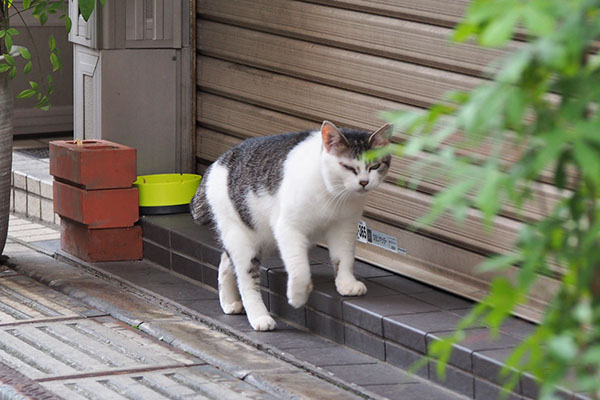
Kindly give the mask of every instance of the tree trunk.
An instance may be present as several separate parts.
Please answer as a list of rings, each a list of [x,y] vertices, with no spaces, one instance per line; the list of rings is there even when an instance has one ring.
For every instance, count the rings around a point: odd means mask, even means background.
[[[6,241],[10,208],[11,180],[12,152],[12,112],[13,108],[7,73],[0,73],[0,256],[4,249]]]

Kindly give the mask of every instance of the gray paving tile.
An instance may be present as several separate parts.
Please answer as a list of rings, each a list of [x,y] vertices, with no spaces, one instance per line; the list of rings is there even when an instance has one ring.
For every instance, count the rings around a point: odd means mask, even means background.
[[[215,289],[218,289],[218,269],[209,265],[205,264],[202,264],[202,282],[207,285]]]
[[[439,290],[434,290],[421,293],[415,293],[410,296],[420,300],[446,310],[461,309],[472,307],[473,302],[454,295],[443,292]]]
[[[435,289],[431,287],[401,276],[397,275],[389,275],[391,276],[386,276],[371,278],[369,280],[378,284],[386,287],[403,294],[412,294],[421,293],[434,290]]]
[[[523,374],[520,379],[521,391],[522,395],[526,397],[526,398],[537,399],[539,395],[539,381],[532,376],[528,374]]]
[[[164,247],[169,248],[170,246],[169,230],[161,224],[152,223],[147,217],[141,217],[140,220],[142,228],[142,233],[143,237],[152,241]]]
[[[385,354],[386,358],[385,361],[404,370],[412,372],[421,377],[427,379],[429,378],[429,372],[427,364],[417,370],[413,370],[416,368],[416,363],[424,359],[424,355],[411,350],[407,348],[388,341],[385,341]]]
[[[181,234],[177,232],[170,232],[170,245],[172,250],[199,261],[203,261],[204,246],[201,246],[199,242],[187,236]]]
[[[318,263],[329,263],[330,259],[328,250],[322,247],[318,246],[313,246],[309,251],[309,258],[313,261],[317,262]]]
[[[276,331],[262,332],[249,332],[248,335],[255,340],[272,345],[279,349],[285,350],[295,348],[321,348],[330,347],[332,343],[313,334],[295,329],[285,325],[278,324]]]
[[[54,240],[48,240],[32,242],[36,245],[34,246],[41,248],[47,254],[53,255],[54,254],[58,251],[60,250],[60,241],[61,240],[58,239]]]
[[[286,320],[294,323],[301,326],[306,326],[306,312],[304,307],[297,309],[289,305],[286,298],[272,293],[268,293],[269,301],[269,308],[270,312],[277,315]]]
[[[286,350],[286,352],[300,359],[308,362],[314,365],[319,366],[351,365],[358,364],[372,364],[378,361],[374,358],[342,345],[332,345],[331,347],[321,348],[294,348]]]
[[[343,296],[338,293],[334,281],[330,281],[328,282],[323,282],[315,283],[313,291],[310,296],[307,304],[319,311],[323,312],[336,318],[342,318],[342,304],[343,300],[349,300],[354,299],[351,297]],[[392,290],[367,280],[362,280],[365,284],[367,288],[367,296],[371,297],[388,296],[397,294]]]
[[[311,309],[306,309],[306,325],[309,330],[338,343],[344,343],[344,324],[339,320],[331,317],[327,315]]]
[[[474,398],[477,400],[492,400],[496,399],[517,400],[522,400],[523,397],[513,392],[508,392],[501,387],[480,379],[476,378],[475,381]]]
[[[311,278],[314,284],[322,282],[327,282],[334,281],[335,277],[333,268],[327,264],[311,264]]]
[[[444,380],[436,374],[436,367],[437,363],[432,361],[429,366],[430,370],[430,379],[435,382],[457,393],[473,398],[474,394],[474,377],[470,374],[449,365],[446,366],[446,375]]]
[[[354,273],[356,277],[366,278],[364,279],[372,278],[390,276],[395,275],[391,272],[383,269],[366,263],[355,259],[354,266]]]
[[[503,385],[504,383],[500,373],[504,366],[504,362],[509,355],[511,354],[513,349],[508,349],[490,350],[474,352],[472,356],[473,364],[473,374],[477,376],[485,379],[497,385]],[[521,393],[520,383],[515,391]]]
[[[270,269],[268,272],[268,277],[269,289],[275,293],[284,296],[286,295],[287,281],[287,273],[282,269]]]
[[[208,300],[218,299],[218,297],[216,293],[189,282],[181,281],[174,284],[166,283],[152,282],[143,284],[143,287],[151,291],[174,301]]]
[[[436,307],[413,298],[399,294],[398,295],[379,297],[371,297],[367,296],[350,300],[345,300],[343,304],[343,316],[344,320],[378,335],[383,335],[383,329],[382,318],[386,316],[437,311]]]
[[[202,273],[204,265],[197,260],[182,256],[173,252],[171,255],[171,264],[172,270],[176,272],[198,281],[203,282]]]
[[[246,314],[230,315],[224,313],[221,308],[218,300],[193,300],[191,301],[179,301],[178,303],[183,305],[203,315],[205,315],[222,323],[234,329],[244,332],[249,332],[253,330],[247,319]]]
[[[266,288],[269,288],[268,274],[269,268],[266,267],[262,265],[259,267],[260,279],[260,285]]]
[[[536,325],[527,321],[514,317],[509,317],[502,325],[500,328],[501,331],[511,336],[515,337],[519,339],[524,339],[534,333],[536,329]]]
[[[210,225],[202,225],[194,222],[190,214],[185,213],[183,214],[179,214],[159,216],[145,216],[144,218],[149,222],[163,227],[180,235],[187,236],[196,241],[215,248],[219,248],[220,247],[214,231]]]
[[[163,267],[152,263],[146,260],[140,261],[106,262],[99,263],[95,264],[104,270],[129,281],[142,284],[145,283],[164,283],[175,284],[181,281],[181,278],[171,273]]]
[[[171,263],[170,254],[169,250],[166,249],[155,244],[154,243],[144,239],[143,242],[143,258],[156,263],[170,270]]]
[[[361,386],[372,385],[386,385],[399,384],[418,383],[417,379],[403,371],[388,364],[381,362],[374,364],[346,365],[340,366],[325,366],[324,369],[331,372],[335,375],[342,379],[356,384]]]
[[[450,359],[450,363],[467,371],[472,371],[472,353],[476,351],[504,349],[516,347],[519,343],[519,340],[507,335],[500,333],[497,338],[492,338],[487,328],[470,329],[464,341],[455,346]],[[442,337],[446,336],[451,332],[440,332],[436,333],[431,333],[427,335],[428,347],[432,341],[437,340]]]
[[[426,339],[427,333],[443,331],[448,331],[454,329],[460,318],[445,311],[433,311],[433,312],[385,317],[383,320],[383,329],[385,338],[396,342],[402,345],[423,353],[427,352]]]
[[[350,325],[345,325],[344,335],[345,337],[345,344],[382,361],[385,361],[386,357],[385,352],[385,343],[380,337],[358,328],[356,328]]]
[[[364,385],[365,388],[381,396],[394,400],[462,400],[464,397],[432,384],[424,383],[409,383],[411,384],[373,385]]]

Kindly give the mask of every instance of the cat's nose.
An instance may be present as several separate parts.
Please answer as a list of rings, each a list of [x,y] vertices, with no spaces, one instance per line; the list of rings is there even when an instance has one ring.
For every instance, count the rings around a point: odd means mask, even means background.
[[[363,188],[367,186],[365,185],[368,185],[369,181],[367,180],[360,180],[359,183]]]

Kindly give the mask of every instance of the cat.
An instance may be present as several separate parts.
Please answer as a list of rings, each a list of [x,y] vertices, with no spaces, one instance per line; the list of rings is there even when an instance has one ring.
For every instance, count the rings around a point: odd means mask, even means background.
[[[207,169],[190,206],[193,219],[199,223],[214,222],[223,247],[218,273],[219,297],[221,307],[226,314],[236,314],[245,309],[249,323],[257,331],[273,330],[276,324],[264,304],[261,296],[259,275],[260,259],[277,246],[288,274],[287,295],[289,304],[296,308],[305,304],[312,289],[308,250],[314,243],[324,240],[328,246],[332,265],[334,269],[336,290],[343,296],[357,296],[366,294],[366,286],[355,278],[353,271],[354,254],[358,222],[363,210],[367,194],[382,182],[390,166],[391,156],[367,163],[362,156],[367,150],[383,147],[389,144],[392,131],[391,125],[386,124],[374,132],[370,132],[336,127],[333,123],[324,120],[320,130],[306,131],[247,139],[223,154]]]

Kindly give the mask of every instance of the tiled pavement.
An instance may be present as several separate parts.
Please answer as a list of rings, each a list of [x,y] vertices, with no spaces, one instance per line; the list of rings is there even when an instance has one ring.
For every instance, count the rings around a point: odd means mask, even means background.
[[[335,366],[323,366],[333,373],[347,374],[356,380],[373,378],[365,385],[381,394],[390,394],[399,388],[378,370],[379,366],[395,366],[406,370],[423,357],[432,341],[453,331],[456,324],[472,307],[472,302],[359,261],[356,262],[355,274],[368,286],[367,296],[354,298],[340,296],[335,289],[333,272],[325,249],[315,248],[310,252],[314,289],[306,306],[300,309],[291,308],[285,299],[287,275],[278,256],[262,261],[261,274],[264,300],[270,311],[296,327],[307,329],[333,342],[353,348],[371,357],[373,367],[339,368]],[[433,381],[469,398],[482,399],[496,398],[500,392],[499,365],[523,337],[534,330],[532,324],[512,317],[501,330],[498,340],[492,340],[487,329],[480,327],[471,330],[472,334],[453,351],[448,368],[448,379],[440,381],[434,372],[435,366],[432,362],[416,373],[419,377]],[[146,258],[165,268],[215,288],[219,253],[218,246],[209,228],[195,224],[187,213],[169,216],[148,216],[141,219],[144,235],[144,253]],[[188,302],[178,300],[219,320],[237,318],[236,325],[243,330],[251,330],[244,317],[223,316],[216,300],[196,300]],[[528,379],[522,378],[510,399],[535,398]],[[266,334],[252,333],[248,335],[264,339],[273,337],[276,342],[286,336],[276,332]],[[310,352],[298,351],[298,355],[313,360],[318,357],[318,345],[314,344]],[[113,272],[125,277],[128,272]]]

